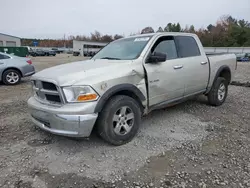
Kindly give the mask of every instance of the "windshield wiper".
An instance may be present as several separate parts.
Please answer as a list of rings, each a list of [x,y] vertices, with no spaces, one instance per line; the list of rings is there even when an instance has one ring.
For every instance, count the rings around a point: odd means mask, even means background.
[[[122,60],[119,58],[107,57],[101,57],[103,58],[99,58],[102,59],[115,60]]]

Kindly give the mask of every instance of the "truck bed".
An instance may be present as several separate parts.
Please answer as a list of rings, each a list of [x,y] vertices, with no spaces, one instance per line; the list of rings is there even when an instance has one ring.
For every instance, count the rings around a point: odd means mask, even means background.
[[[228,54],[230,53],[222,52],[216,52],[218,53],[214,52],[206,52],[208,53],[204,53],[208,56],[222,55]]]
[[[216,74],[221,67],[225,67],[226,66],[230,69],[231,73],[231,78],[233,77],[235,72],[236,66],[236,58],[235,54],[225,53],[206,53],[210,66],[210,75],[208,87],[209,88],[211,87],[213,83],[213,79],[214,79]]]

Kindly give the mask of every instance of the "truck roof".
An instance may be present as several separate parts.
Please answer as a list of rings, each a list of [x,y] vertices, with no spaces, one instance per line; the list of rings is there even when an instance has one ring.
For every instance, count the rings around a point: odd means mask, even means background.
[[[140,37],[149,37],[156,36],[167,35],[178,36],[176,35],[187,36],[195,36],[197,35],[192,33],[178,32],[159,32],[155,33],[147,33],[145,34],[133,35],[125,38]]]

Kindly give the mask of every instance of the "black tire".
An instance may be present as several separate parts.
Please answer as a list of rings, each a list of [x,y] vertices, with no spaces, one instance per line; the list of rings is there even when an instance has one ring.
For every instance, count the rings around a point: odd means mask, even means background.
[[[9,69],[5,71],[4,72],[2,78],[4,84],[9,85],[14,85],[19,84],[21,80],[21,76],[20,72],[14,69]],[[11,75],[11,73],[15,73],[13,74],[18,76],[18,80],[14,82],[10,82],[7,77],[10,73]]]
[[[130,97],[122,95],[118,95],[113,97],[107,102],[107,103],[100,114],[99,115],[96,126],[97,126],[97,132],[101,138],[102,138],[109,143],[113,145],[117,146],[125,144],[129,142],[134,138],[138,131],[141,121],[141,110],[139,105],[137,101]],[[113,120],[113,118],[118,111],[124,107],[128,109],[129,109],[130,113],[132,112],[134,115],[133,121],[132,119],[133,124],[131,127],[130,131],[123,135],[119,135],[115,132],[114,127],[115,126],[122,126],[122,125],[118,123],[114,125],[115,123]],[[129,120],[123,120],[124,124],[128,122]],[[121,132],[122,128],[120,128]]]
[[[226,79],[222,77],[218,77],[214,83],[209,93],[208,94],[208,101],[210,105],[214,106],[218,106],[222,105],[225,101],[228,93],[228,83]],[[221,85],[224,85],[225,87],[225,92],[223,96],[222,98],[222,95],[219,95],[219,90]]]

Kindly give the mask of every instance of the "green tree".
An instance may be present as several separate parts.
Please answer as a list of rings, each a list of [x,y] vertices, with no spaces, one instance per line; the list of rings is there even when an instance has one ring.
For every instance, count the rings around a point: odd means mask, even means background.
[[[181,32],[181,30],[182,30],[180,25],[179,22],[178,22],[175,28],[175,32]]]
[[[159,27],[157,31],[158,32],[163,32],[163,31],[162,27]]]
[[[195,33],[195,30],[194,25],[191,25],[189,28],[189,32],[191,33]]]

